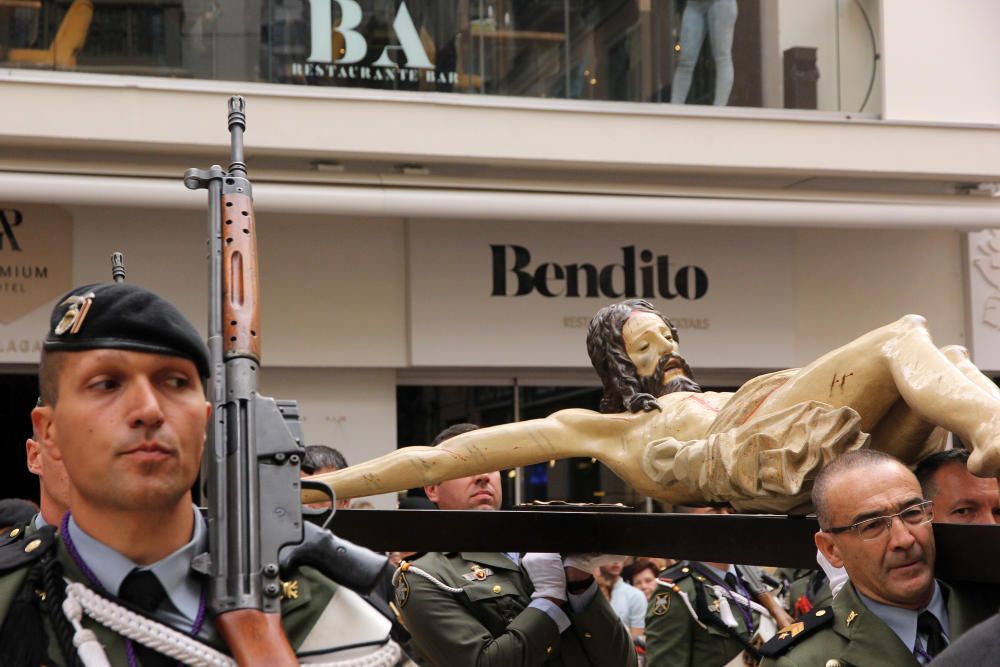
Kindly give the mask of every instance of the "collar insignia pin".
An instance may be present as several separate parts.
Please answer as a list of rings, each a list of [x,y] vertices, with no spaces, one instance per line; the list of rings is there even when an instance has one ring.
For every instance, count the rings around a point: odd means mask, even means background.
[[[851,622],[855,620],[856,619],[858,615],[856,611],[852,610],[851,610],[846,619],[846,626],[850,626]]]
[[[299,582],[295,579],[290,581],[281,581],[282,595],[282,599],[294,600],[299,598]]]

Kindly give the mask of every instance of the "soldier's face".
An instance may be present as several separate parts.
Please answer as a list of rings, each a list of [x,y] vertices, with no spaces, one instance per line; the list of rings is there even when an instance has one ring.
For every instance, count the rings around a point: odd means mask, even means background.
[[[59,375],[57,405],[36,408],[32,415],[38,439],[51,448],[53,457],[63,463],[71,485],[71,504],[75,513],[81,505],[94,510],[107,508],[122,511],[163,510],[187,497],[199,469],[209,410],[195,365],[189,360],[171,356],[120,350],[105,349],[67,353]]]
[[[426,496],[441,509],[466,510],[464,509],[493,510],[499,509],[502,501],[502,491],[499,472],[491,472],[442,482],[438,484],[425,487]]]
[[[835,567],[844,567],[857,590],[872,599],[885,604],[911,609],[919,609],[929,603],[933,592],[933,569],[935,557],[935,546],[931,522],[914,527],[894,518],[890,529],[876,539],[864,540],[852,530],[834,534],[822,532],[816,534],[816,545]],[[921,489],[914,475],[901,464],[885,463],[877,466],[847,471],[834,478],[828,492],[832,526],[848,526],[865,519],[893,514],[922,501]]]
[[[945,464],[935,472],[932,483],[936,494],[930,499],[934,501],[934,521],[938,523],[989,524],[1000,523],[1000,494],[997,478],[980,478],[969,473],[963,462]]]
[[[636,369],[637,374],[641,377],[649,377],[656,373],[661,362],[668,358],[663,369],[662,383],[685,373],[683,359],[678,353],[678,345],[666,323],[656,314],[643,311],[636,311],[628,319],[622,329],[622,337],[625,350]]]

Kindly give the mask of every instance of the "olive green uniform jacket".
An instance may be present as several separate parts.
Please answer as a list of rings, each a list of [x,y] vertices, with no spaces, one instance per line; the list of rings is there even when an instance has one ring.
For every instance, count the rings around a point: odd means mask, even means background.
[[[303,567],[297,572],[298,593],[296,599],[283,599],[281,606],[282,622],[287,636],[293,648],[298,648],[307,638],[320,616],[336,593],[338,586],[311,568]],[[82,625],[94,631],[106,654],[110,664],[114,666],[127,665],[126,644],[124,638],[94,621],[84,614]],[[29,569],[29,564],[0,574],[0,626],[6,620],[15,597],[24,585]],[[45,667],[63,667],[67,664],[47,615],[42,614],[48,645],[48,661]],[[86,579],[70,556],[60,539],[54,547],[58,549],[57,556],[63,567],[64,576],[72,581],[87,583]],[[19,530],[16,538],[11,538],[9,533],[4,534],[0,549],[15,549],[22,550],[30,544],[35,532],[32,527]],[[223,652],[229,653],[218,638],[212,647]],[[205,623],[212,622],[210,616]]]
[[[664,571],[650,600],[645,625],[647,667],[720,667],[727,664],[745,648],[744,642],[750,639],[744,616],[733,601],[729,603],[739,627],[733,629],[740,638],[723,629],[716,598],[710,586],[721,583],[714,579],[714,574],[702,565],[684,561]],[[707,629],[699,625],[680,596],[667,581],[675,585],[686,594],[693,607],[698,611],[698,597],[703,595],[704,605],[700,617]],[[753,612],[751,616],[755,629],[759,623],[759,613]]]
[[[570,627],[560,635],[557,625],[544,611],[529,607],[533,587],[526,573],[503,553],[473,552],[430,552],[413,561],[412,565],[426,572],[448,586],[461,589],[461,593],[447,592],[413,571],[401,575],[396,587],[396,603],[414,646],[424,659],[439,667],[508,666],[625,667],[637,665],[637,658],[628,632],[603,595],[599,591],[581,613],[575,613],[567,603],[562,609],[572,621]]]
[[[831,607],[815,609],[798,623],[782,629],[761,650],[766,656],[760,667],[783,667],[836,665],[840,667],[919,667],[920,664],[911,651],[886,624],[864,606],[852,584],[848,583],[840,590]],[[1000,603],[997,587],[983,585],[955,587],[939,582],[947,601],[950,628],[948,634],[951,643],[976,624],[990,617]]]

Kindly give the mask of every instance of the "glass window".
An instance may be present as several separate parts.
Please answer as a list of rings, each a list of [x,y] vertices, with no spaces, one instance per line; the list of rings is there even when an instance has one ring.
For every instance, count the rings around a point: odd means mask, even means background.
[[[3,66],[308,85],[568,99],[857,111],[878,109],[878,0],[572,0],[460,0],[453,2],[409,0],[100,0],[0,0],[0,62]]]

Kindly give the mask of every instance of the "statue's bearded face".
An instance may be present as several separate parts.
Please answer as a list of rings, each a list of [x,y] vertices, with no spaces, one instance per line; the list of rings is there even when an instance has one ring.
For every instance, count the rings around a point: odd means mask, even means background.
[[[635,311],[628,319],[622,329],[622,337],[626,353],[634,365],[642,390],[655,396],[664,394],[664,387],[675,380],[692,377],[691,368],[678,352],[679,346],[666,322],[656,313],[644,311]]]

